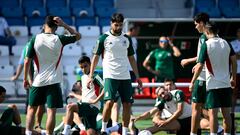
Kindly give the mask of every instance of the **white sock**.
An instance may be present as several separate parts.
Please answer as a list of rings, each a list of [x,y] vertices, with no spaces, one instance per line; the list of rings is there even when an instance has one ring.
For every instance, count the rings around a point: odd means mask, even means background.
[[[86,130],[85,126],[81,123],[81,124],[78,125],[78,127],[82,130]]]
[[[217,133],[210,133],[210,135],[217,135]]]
[[[64,126],[64,129],[62,133],[64,135],[69,135],[69,134],[71,130],[71,126],[67,124]]]
[[[122,135],[127,135],[128,129],[127,127],[122,127]]]
[[[41,130],[41,135],[46,135],[46,130]]]
[[[191,132],[190,135],[198,135],[196,134]]]
[[[113,126],[106,129],[107,134],[110,134],[112,132],[118,131],[119,127],[118,123],[116,126]]]
[[[229,133],[224,133],[224,135],[232,135]]]
[[[107,126],[107,122],[103,122],[102,120],[102,127],[101,131],[104,132],[106,131]]]
[[[118,122],[112,122],[112,127],[116,126],[117,124],[118,126]]]
[[[58,126],[54,128],[54,132],[55,131],[62,129],[64,126],[64,122],[61,122]]]
[[[26,130],[25,133],[25,135],[32,135],[32,131]]]

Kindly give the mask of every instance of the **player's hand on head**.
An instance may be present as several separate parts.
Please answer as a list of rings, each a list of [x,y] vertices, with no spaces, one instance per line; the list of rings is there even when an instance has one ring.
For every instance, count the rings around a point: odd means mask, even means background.
[[[62,26],[64,24],[63,20],[59,17],[55,17],[52,19],[56,22],[54,23],[58,25],[58,26]]]

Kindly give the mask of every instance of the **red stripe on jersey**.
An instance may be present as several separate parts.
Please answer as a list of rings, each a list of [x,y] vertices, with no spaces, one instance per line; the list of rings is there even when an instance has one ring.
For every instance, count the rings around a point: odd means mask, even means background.
[[[55,68],[56,70],[60,62],[62,55],[63,47],[62,45],[59,57]]]
[[[206,62],[206,66],[209,72],[214,76],[214,75],[211,63],[209,57],[208,53],[207,55]]]
[[[34,56],[34,61],[36,65],[37,69],[38,73],[39,71],[39,61],[37,57],[37,55]]]

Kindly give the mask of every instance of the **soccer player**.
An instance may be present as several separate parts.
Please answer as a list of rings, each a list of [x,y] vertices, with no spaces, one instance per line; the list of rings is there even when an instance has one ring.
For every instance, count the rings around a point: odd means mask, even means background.
[[[153,121],[155,125],[146,129],[152,132],[150,133],[155,133],[159,131],[170,130],[177,130],[177,135],[187,135],[190,133],[191,117],[191,105],[184,101],[184,93],[180,90],[175,90],[169,91],[163,88],[163,87],[159,87],[156,89],[158,96],[157,101],[153,109],[144,113],[139,116],[135,118],[135,122],[139,120],[145,119],[153,115],[154,115],[152,122]],[[169,118],[165,119],[161,119],[161,112],[162,112],[164,108],[172,114]]]
[[[27,43],[22,51],[21,56],[19,59],[18,66],[16,72],[16,74],[15,75],[11,77],[11,81],[16,81],[19,77],[23,70],[24,62],[24,60],[26,56],[30,43],[31,42],[27,42]],[[40,130],[44,130],[43,129],[41,126],[42,117],[43,117],[45,110],[45,106],[43,105],[39,105],[37,109],[35,119],[36,117],[35,124],[37,125],[35,125],[34,129],[40,132],[42,131]],[[34,69],[33,61],[31,61],[29,74],[28,78],[32,83],[33,79]],[[29,88],[26,89],[27,96],[25,104],[26,104],[25,113],[27,113],[27,111],[29,100]]]
[[[123,15],[119,13],[114,13],[111,18],[111,29],[100,37],[97,42],[97,45],[94,50],[94,54],[90,71],[89,78],[89,85],[92,81],[93,74],[96,66],[99,60],[99,57],[102,53],[103,57],[103,67],[104,89],[104,97],[105,103],[104,107],[103,112],[102,134],[106,134],[107,123],[110,117],[111,109],[117,92],[119,93],[123,106],[123,122],[122,135],[126,135],[128,130],[128,126],[130,118],[130,113],[131,107],[133,100],[133,88],[132,90],[130,75],[128,67],[128,63],[130,62],[136,77],[139,87],[142,87],[142,83],[139,77],[137,66],[134,56],[134,50],[133,50],[131,38],[122,32],[123,23],[124,19]]]
[[[209,117],[210,123],[210,135],[217,135],[218,118],[217,115],[220,107],[223,117],[224,135],[230,135],[231,127],[231,119],[230,115],[232,98],[232,94],[233,90],[230,88],[236,86],[236,69],[237,67],[235,54],[231,46],[223,39],[218,36],[218,29],[215,23],[207,23],[205,26],[205,34],[208,39],[206,42],[202,44],[197,63],[194,69],[194,75],[191,81],[189,88],[191,91],[196,86],[194,86],[198,76],[200,75],[205,63],[206,67],[206,79],[207,77],[206,86],[207,91],[206,96],[206,101],[205,106],[208,110]]]
[[[46,125],[46,131],[47,135],[52,135],[55,125],[55,120],[57,108],[63,107],[62,94],[60,84],[62,81],[62,73],[61,68],[59,64],[61,59],[63,47],[68,44],[76,41],[80,39],[81,35],[64,22],[60,17],[52,16],[47,16],[45,20],[44,27],[44,32],[33,37],[30,41],[29,49],[27,53],[27,57],[25,58],[24,65],[24,75],[23,84],[25,88],[32,86],[31,87],[29,93],[29,105],[27,113],[26,124],[26,135],[31,135],[33,127],[34,117],[38,105],[44,105],[47,101],[47,116],[48,114]],[[34,79],[32,84],[30,84],[27,77],[29,71],[30,63],[32,59],[33,59],[37,69],[36,75]],[[55,34],[56,29],[57,31],[58,26],[62,26],[69,31],[71,35],[65,36],[66,35],[59,36]]]
[[[206,95],[206,81],[205,68],[203,68],[203,69],[197,80],[194,85],[194,89],[191,89],[193,90],[189,92],[192,92],[192,114],[191,131],[191,135],[196,135],[198,131],[199,127],[200,117],[204,103],[205,103]],[[197,60],[201,46],[207,39],[206,35],[202,32],[204,32],[204,28],[207,22],[209,22],[209,15],[205,13],[199,13],[194,17],[194,21],[195,27],[198,31],[200,33],[202,33],[201,37],[199,38],[198,45],[198,49],[197,56],[193,58],[184,59],[180,62],[183,67],[191,63],[195,63]]]

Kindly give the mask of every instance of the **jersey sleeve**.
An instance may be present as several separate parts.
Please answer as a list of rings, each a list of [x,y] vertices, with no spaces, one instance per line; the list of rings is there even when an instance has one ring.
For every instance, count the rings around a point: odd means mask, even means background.
[[[161,99],[157,99],[159,100],[155,103],[154,107],[158,108],[159,110],[163,110],[164,108],[165,101]]]
[[[184,93],[181,91],[177,91],[174,96],[174,98],[175,98],[177,103],[184,102],[184,97],[185,99]]]
[[[25,51],[27,52],[25,52],[26,56],[24,57],[33,58],[36,54],[36,53],[34,49],[35,38],[37,37],[33,37],[30,41],[28,46],[27,46]]]
[[[155,50],[151,51],[149,55],[146,57],[149,57],[149,63],[151,63],[155,62],[155,55],[154,57],[155,53]]]
[[[109,36],[107,34],[103,34],[103,35],[98,38],[100,39],[98,39],[95,47],[93,51],[93,54],[100,55],[103,53],[104,49],[104,43],[105,39]]]
[[[76,36],[74,35],[67,35],[69,36],[63,35],[59,35],[59,38],[61,42],[64,46],[68,44],[73,43],[76,41]]]
[[[126,35],[124,35],[129,41],[128,54],[128,56],[131,56],[135,54],[133,47],[133,45],[131,37],[130,37]]]
[[[95,74],[97,75],[94,75],[94,79],[93,82],[98,85],[102,88],[104,87],[104,83],[102,78],[101,78],[99,74]]]
[[[207,54],[207,46],[205,41],[201,46],[200,52],[199,55],[197,62],[197,63],[201,63],[204,64],[205,60],[206,62]]]

